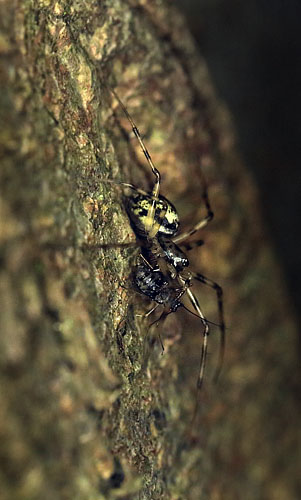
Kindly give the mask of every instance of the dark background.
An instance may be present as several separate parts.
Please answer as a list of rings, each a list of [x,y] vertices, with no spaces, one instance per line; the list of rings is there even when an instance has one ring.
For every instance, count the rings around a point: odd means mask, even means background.
[[[287,282],[293,304],[300,319],[301,301],[301,280],[300,251],[301,227],[299,213],[300,179],[300,155],[299,140],[301,132],[301,80],[300,76],[301,52],[301,1],[297,0],[267,2],[263,0],[253,0],[249,3],[242,0],[176,0],[177,5],[185,14],[192,32],[209,67],[210,74],[219,95],[227,104],[231,111],[237,131],[239,147],[242,156],[252,174],[259,189],[263,216],[265,224],[284,270],[284,278]]]

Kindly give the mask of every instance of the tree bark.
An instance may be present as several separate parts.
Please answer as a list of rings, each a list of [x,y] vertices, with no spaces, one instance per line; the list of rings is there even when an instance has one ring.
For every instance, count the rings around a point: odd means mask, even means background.
[[[298,415],[294,396],[296,388],[295,326],[283,280],[263,228],[254,185],[236,152],[234,135],[228,113],[215,96],[204,60],[198,55],[181,16],[168,1],[37,1],[5,1],[1,5],[1,164],[1,418],[1,491],[4,499],[171,499],[296,498],[297,457],[295,430]],[[202,217],[201,196],[201,168],[208,182],[210,198],[216,217],[203,234],[207,245],[192,252],[191,267],[219,282],[224,288],[227,331],[226,362],[218,385],[210,383],[218,353],[218,330],[211,327],[210,355],[195,428],[190,428],[195,401],[202,332],[201,323],[184,311],[172,315],[158,327],[166,349],[162,356],[159,343],[149,347],[157,333],[140,316],[149,304],[133,290],[130,275],[139,251],[124,208],[122,188],[103,179],[131,182],[147,189],[154,180],[120,108],[110,94],[109,87],[115,88],[134,118],[161,173],[163,194],[174,203],[188,226]],[[215,295],[210,289],[194,286],[207,318],[217,322]],[[129,241],[133,246],[118,246]]]

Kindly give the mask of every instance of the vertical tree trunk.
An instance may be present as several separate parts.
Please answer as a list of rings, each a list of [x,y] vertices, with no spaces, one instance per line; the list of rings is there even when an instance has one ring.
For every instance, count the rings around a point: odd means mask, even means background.
[[[253,182],[235,152],[234,138],[228,114],[215,97],[204,61],[198,55],[179,13],[166,1],[31,1],[3,1],[1,5],[1,189],[1,406],[1,491],[4,499],[29,500],[118,498],[161,499],[296,498],[294,478],[297,460],[294,443],[297,414],[294,401],[295,375],[294,341],[296,332],[281,276],[262,228]],[[124,209],[122,190],[116,185],[104,182],[104,178],[124,180],[146,188],[154,181],[135,140],[130,137],[128,123],[107,88],[114,87],[137,122],[163,178],[162,191],[177,207],[188,225],[201,218],[201,167],[208,181],[210,198],[217,218],[202,234],[207,244],[191,255],[191,266],[219,282],[224,287],[227,330],[226,362],[218,386],[210,382],[218,351],[218,330],[212,327],[208,365],[196,428],[189,429],[193,412],[202,333],[200,321],[182,312],[170,316],[159,328],[166,347],[162,357],[159,344],[146,349],[154,333],[139,316],[149,306],[132,288],[130,274],[140,248],[113,245],[122,242],[136,242]],[[194,286],[207,318],[217,322],[215,296],[209,288]]]

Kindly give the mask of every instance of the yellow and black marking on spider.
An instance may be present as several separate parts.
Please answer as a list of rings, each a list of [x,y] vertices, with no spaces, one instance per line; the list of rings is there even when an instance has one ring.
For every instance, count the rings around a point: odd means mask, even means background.
[[[189,261],[181,246],[188,251],[196,246],[203,244],[202,240],[190,244],[187,240],[194,234],[206,226],[213,218],[205,181],[202,196],[207,212],[206,216],[189,230],[178,234],[179,228],[179,218],[175,207],[170,201],[160,194],[161,174],[154,165],[138,129],[129,113],[114,89],[109,89],[118,102],[127,118],[155,177],[153,189],[147,192],[129,183],[117,182],[117,184],[129,189],[130,193],[126,198],[126,209],[134,231],[138,238],[141,249],[139,260],[133,272],[133,281],[137,291],[152,300],[155,304],[145,316],[148,316],[160,306],[164,309],[156,323],[181,307],[186,308],[181,299],[186,293],[203,326],[203,339],[201,353],[200,368],[197,385],[199,389],[202,386],[206,362],[209,330],[209,323],[202,311],[199,302],[191,289],[194,279],[214,289],[216,293],[218,306],[221,341],[218,366],[216,371],[215,378],[219,375],[223,361],[225,346],[225,328],[223,308],[223,294],[222,289],[218,284],[199,273],[188,271]]]

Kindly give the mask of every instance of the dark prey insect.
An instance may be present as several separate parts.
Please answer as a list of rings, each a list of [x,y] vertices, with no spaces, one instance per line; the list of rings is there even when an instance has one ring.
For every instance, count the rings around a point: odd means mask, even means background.
[[[213,216],[207,192],[205,181],[202,195],[207,212],[205,217],[186,232],[179,233],[179,219],[176,209],[170,201],[160,194],[161,175],[153,163],[151,157],[133,120],[126,108],[114,90],[110,89],[126,116],[155,177],[154,185],[151,192],[147,192],[129,183],[117,183],[129,189],[130,194],[126,198],[126,208],[132,226],[141,246],[141,251],[138,262],[133,272],[133,279],[136,289],[155,303],[146,316],[152,313],[158,306],[163,306],[163,311],[158,321],[184,305],[180,299],[186,294],[203,325],[203,339],[201,353],[200,368],[197,385],[200,389],[202,385],[206,361],[209,330],[209,325],[202,311],[199,302],[191,289],[194,279],[214,289],[216,293],[219,313],[219,325],[221,336],[221,341],[218,366],[215,377],[217,378],[222,366],[225,346],[225,330],[222,295],[222,289],[218,284],[199,273],[190,271],[188,258],[180,246],[187,250],[203,243],[201,240],[190,244],[186,241],[195,233],[203,228],[212,220]]]

